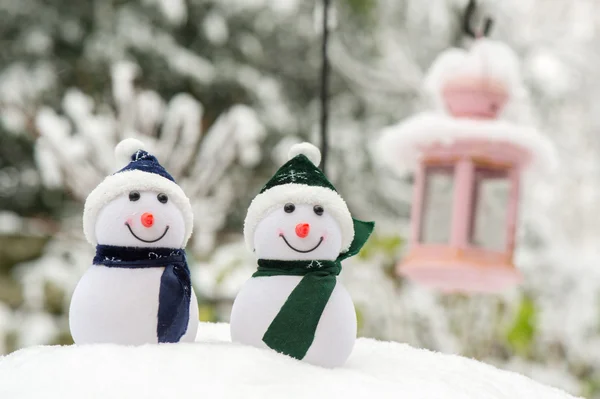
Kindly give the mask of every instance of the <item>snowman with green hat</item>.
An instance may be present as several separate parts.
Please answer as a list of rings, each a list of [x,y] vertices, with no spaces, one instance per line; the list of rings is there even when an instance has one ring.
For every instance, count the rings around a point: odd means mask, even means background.
[[[364,222],[353,219],[345,202],[318,167],[321,155],[318,149],[308,142],[291,147],[288,162],[283,165],[252,201],[245,220],[244,233],[247,246],[258,256],[258,269],[240,291],[233,305],[230,324],[233,341],[258,347],[267,348],[319,366],[334,367],[343,365],[352,351],[356,337],[356,315],[352,299],[337,277],[341,271],[341,261],[358,253],[375,227],[373,222]]]

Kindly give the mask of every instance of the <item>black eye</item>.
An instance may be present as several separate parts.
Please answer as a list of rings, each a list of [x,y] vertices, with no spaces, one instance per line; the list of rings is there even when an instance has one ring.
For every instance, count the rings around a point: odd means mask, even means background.
[[[315,213],[316,214],[320,216],[324,213],[324,210],[322,206],[320,205],[315,205],[313,209]]]
[[[140,193],[136,191],[133,191],[129,193],[129,200],[132,201],[138,201],[140,198]]]
[[[157,196],[158,201],[164,204],[168,202],[168,197],[167,195],[163,193],[159,193]]]
[[[290,213],[294,212],[295,208],[295,205],[292,203],[288,203],[284,206],[284,210],[286,213]]]

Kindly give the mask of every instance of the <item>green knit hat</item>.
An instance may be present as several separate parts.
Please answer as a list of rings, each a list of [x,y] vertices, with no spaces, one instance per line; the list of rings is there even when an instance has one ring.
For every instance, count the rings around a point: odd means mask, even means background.
[[[288,162],[284,164],[266,184],[250,204],[244,225],[244,234],[247,246],[250,250],[254,251],[254,232],[259,222],[276,208],[281,207],[290,202],[297,204],[322,205],[338,223],[342,232],[342,253],[347,252],[354,238],[354,223],[349,210],[344,200],[337,192],[335,188],[318,167],[321,157],[320,150],[310,143],[302,143],[292,146],[288,155]]]

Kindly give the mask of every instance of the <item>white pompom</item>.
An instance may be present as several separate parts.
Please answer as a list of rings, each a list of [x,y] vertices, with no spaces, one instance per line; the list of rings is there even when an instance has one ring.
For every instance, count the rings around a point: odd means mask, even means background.
[[[131,156],[139,150],[143,150],[145,147],[143,143],[139,140],[132,138],[127,138],[118,143],[115,149],[115,156],[116,160],[120,166],[124,166],[128,164],[131,160]]]
[[[291,159],[300,154],[304,155],[316,166],[320,165],[321,157],[321,152],[317,147],[312,144],[307,142],[296,144],[292,146],[288,154],[288,159]]]

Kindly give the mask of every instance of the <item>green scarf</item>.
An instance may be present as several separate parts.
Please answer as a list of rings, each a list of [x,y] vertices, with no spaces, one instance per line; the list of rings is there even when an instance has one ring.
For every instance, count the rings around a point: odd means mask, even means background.
[[[342,254],[335,260],[310,260],[286,261],[258,259],[258,269],[252,277],[262,277],[286,275],[295,276],[304,276],[300,282],[294,289],[268,328],[263,337],[263,341],[271,348],[279,352],[302,360],[312,344],[320,318],[336,284],[336,277],[341,271],[341,261],[357,254],[366,242],[374,227],[374,222],[363,222],[353,218],[355,234],[354,239],[348,251]]]

